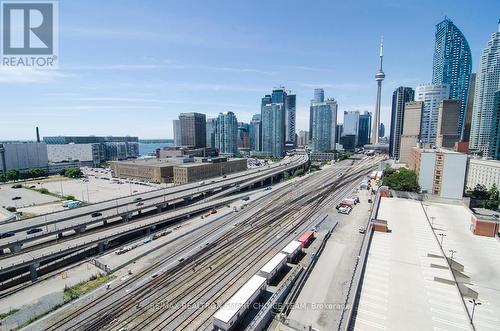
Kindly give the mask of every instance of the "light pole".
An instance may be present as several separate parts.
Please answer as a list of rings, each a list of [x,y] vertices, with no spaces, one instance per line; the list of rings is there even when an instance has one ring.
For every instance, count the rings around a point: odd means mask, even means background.
[[[456,252],[458,251],[450,249],[449,251],[450,253],[450,260],[453,260],[454,253],[458,253]]]
[[[440,244],[441,248],[443,245],[443,239],[446,235],[442,233],[440,233],[437,235],[441,237]]]
[[[433,228],[435,217],[433,216],[430,217],[431,221],[431,228]]]
[[[467,300],[474,305],[473,306],[471,316],[471,323],[473,323],[473,320],[476,306],[478,306],[482,304],[482,303],[478,301],[475,299],[469,299],[471,300]]]

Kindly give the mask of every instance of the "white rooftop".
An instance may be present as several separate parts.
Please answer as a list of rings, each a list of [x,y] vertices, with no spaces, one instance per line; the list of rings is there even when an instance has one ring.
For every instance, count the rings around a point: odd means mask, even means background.
[[[436,281],[435,277],[452,281],[452,275],[431,227],[425,216],[423,208],[419,201],[399,198],[382,198],[377,219],[386,220],[391,233],[375,232],[371,243],[355,320],[354,330],[471,330],[467,313],[456,285]],[[431,267],[432,264],[441,267]]]
[[[213,317],[227,324],[235,314],[239,311],[242,306],[244,306],[251,297],[262,285],[266,283],[266,278],[256,275],[251,278],[215,313]]]
[[[297,241],[292,241],[281,251],[286,254],[291,254],[295,252],[295,251],[301,247],[301,243]]]
[[[261,271],[265,273],[270,273],[287,258],[287,255],[282,253],[278,253],[261,268]]]

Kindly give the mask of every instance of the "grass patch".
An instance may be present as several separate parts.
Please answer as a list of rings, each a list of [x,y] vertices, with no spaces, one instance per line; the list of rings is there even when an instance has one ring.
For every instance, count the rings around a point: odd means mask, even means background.
[[[97,288],[116,277],[115,275],[108,275],[98,274],[92,276],[90,280],[82,282],[70,287],[65,287],[63,294],[63,302],[58,304],[57,304],[48,310],[40,314],[31,317],[23,323],[19,325],[16,329],[17,330],[21,329],[31,324],[41,318],[58,309],[64,305],[88,293]]]
[[[14,314],[20,310],[17,309],[13,309],[5,313],[0,313],[0,320],[2,320],[8,317],[9,316]]]
[[[89,281],[82,282],[70,287],[66,287],[64,290],[64,296],[63,294],[64,302],[66,303],[73,300],[78,298],[88,293],[104,284],[109,281],[116,277],[113,275],[104,275],[101,274],[93,276]]]

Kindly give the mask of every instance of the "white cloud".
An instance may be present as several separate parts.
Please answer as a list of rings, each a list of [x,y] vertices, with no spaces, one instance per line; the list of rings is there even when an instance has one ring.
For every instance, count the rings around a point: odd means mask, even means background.
[[[57,69],[36,69],[32,68],[12,67],[0,67],[0,83],[34,83],[51,82],[64,77],[68,77],[70,76],[61,72]]]

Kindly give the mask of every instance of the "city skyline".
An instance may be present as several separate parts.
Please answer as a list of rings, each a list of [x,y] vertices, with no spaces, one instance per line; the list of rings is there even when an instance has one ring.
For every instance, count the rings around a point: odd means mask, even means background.
[[[339,111],[373,111],[376,95],[372,76],[378,65],[377,57],[380,34],[385,36],[385,54],[384,69],[387,74],[382,93],[381,122],[389,124],[392,92],[398,86],[414,86],[431,81],[435,25],[447,15],[466,36],[471,48],[473,71],[477,70],[480,55],[492,31],[496,29],[498,3],[490,1],[482,5],[491,9],[471,17],[468,9],[475,5],[465,1],[434,4],[435,10],[431,14],[424,6],[384,1],[382,5],[367,3],[361,12],[358,5],[339,3],[317,3],[326,14],[333,7],[339,12],[339,24],[334,28],[318,19],[312,24],[301,23],[300,16],[309,7],[304,3],[286,10],[299,25],[283,25],[285,29],[301,29],[293,38],[274,45],[271,31],[283,22],[266,20],[267,13],[257,19],[253,9],[241,4],[222,2],[215,4],[208,10],[193,10],[180,3],[164,3],[147,6],[118,6],[116,2],[98,3],[101,14],[96,16],[85,15],[91,6],[76,2],[60,4],[60,33],[61,61],[58,71],[20,71],[1,69],[4,104],[1,114],[5,127],[0,134],[0,140],[33,140],[33,128],[39,125],[42,135],[129,135],[144,138],[173,138],[173,121],[180,112],[202,112],[209,118],[228,111],[234,112],[240,120],[249,123],[253,115],[259,112],[261,94],[283,84],[297,95],[297,130],[308,130],[310,93],[314,88],[321,87],[339,102]],[[132,12],[136,14],[141,30],[123,30],[123,21],[131,18]],[[352,35],[359,35],[364,32],[355,46],[350,41]],[[380,23],[373,17],[383,13],[387,20]],[[409,54],[405,48],[416,44],[420,45]],[[412,10],[412,17],[400,18],[407,10]],[[267,12],[272,13],[275,5],[266,3]],[[203,56],[193,55],[195,49],[202,50]],[[162,46],[152,45],[157,36]],[[191,26],[180,34],[178,27]],[[365,26],[377,24],[377,28],[367,30]],[[249,14],[244,17],[238,13],[247,9]],[[405,33],[394,27],[407,26]],[[138,47],[130,52],[131,41]],[[135,126],[126,125],[133,118]],[[88,47],[86,52],[80,52],[82,46]],[[106,21],[102,17],[114,17]],[[406,38],[409,32],[414,38]],[[269,45],[263,49],[261,43]],[[116,125],[108,126],[112,120]],[[91,58],[87,54],[97,54]]]

